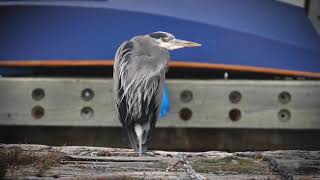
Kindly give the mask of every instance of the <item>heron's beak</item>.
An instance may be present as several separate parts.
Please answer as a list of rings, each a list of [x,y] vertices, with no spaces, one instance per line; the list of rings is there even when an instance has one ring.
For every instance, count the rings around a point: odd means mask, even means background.
[[[201,44],[194,42],[177,39],[175,39],[170,43],[175,44],[173,45],[181,48],[188,47],[197,47],[201,46]]]
[[[160,46],[169,50],[173,50],[187,47],[197,47],[201,46],[201,44],[189,41],[182,40],[178,39],[174,39],[168,42],[163,42],[161,41],[159,45]]]

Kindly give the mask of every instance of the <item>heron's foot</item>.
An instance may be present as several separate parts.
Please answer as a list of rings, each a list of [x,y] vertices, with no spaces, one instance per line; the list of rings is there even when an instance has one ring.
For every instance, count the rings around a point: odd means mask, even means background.
[[[178,165],[183,164],[183,165],[187,163],[184,161],[179,160],[179,161],[176,162],[173,167],[176,169],[177,169]]]

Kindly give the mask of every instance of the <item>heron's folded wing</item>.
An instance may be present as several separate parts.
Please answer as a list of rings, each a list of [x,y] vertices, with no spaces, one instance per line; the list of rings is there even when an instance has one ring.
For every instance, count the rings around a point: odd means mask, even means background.
[[[116,53],[114,62],[113,71],[113,83],[114,97],[116,104],[116,111],[118,116],[121,121],[125,119],[124,118],[119,116],[127,114],[125,104],[122,105],[122,108],[120,102],[123,101],[125,102],[124,96],[123,98],[124,92],[123,88],[121,85],[121,81],[122,75],[124,72],[125,65],[128,60],[129,60],[131,51],[133,47],[133,43],[130,41],[126,41],[121,44]]]

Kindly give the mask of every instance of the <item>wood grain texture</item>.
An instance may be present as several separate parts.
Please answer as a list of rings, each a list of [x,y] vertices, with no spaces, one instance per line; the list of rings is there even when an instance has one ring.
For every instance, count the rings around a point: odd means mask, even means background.
[[[169,91],[171,103],[170,113],[164,118],[159,120],[157,126],[162,127],[228,128],[299,129],[320,129],[320,83],[319,81],[250,81],[244,80],[240,81],[224,80],[168,80],[167,83]],[[115,117],[112,87],[112,80],[108,79],[75,79],[67,78],[63,79],[55,78],[0,78],[0,124],[5,125],[33,125],[56,126],[100,126],[115,127],[121,125]],[[45,93],[45,97],[39,101],[33,100],[31,95],[33,90],[37,88],[42,88]],[[93,89],[94,95],[92,100],[86,101],[81,98],[81,91],[87,88]],[[31,113],[33,107],[40,106],[45,110],[44,116],[39,119],[35,119]],[[230,102],[229,97],[232,91],[238,91],[241,95],[241,100],[237,103]],[[237,109],[242,113],[238,121],[232,121],[229,114],[232,109]],[[181,101],[181,93],[186,90],[192,92],[192,100],[188,102]],[[278,100],[281,92],[286,92],[290,94],[290,102],[286,103],[282,103]],[[81,110],[85,107],[89,107],[93,109],[94,113],[92,117],[81,116]],[[184,107],[191,111],[191,118],[186,121],[181,119],[181,112]],[[286,111],[291,115],[289,119],[281,119],[279,112]]]
[[[187,152],[148,151],[143,157],[138,157],[132,150],[115,148],[79,146],[65,146],[57,147],[41,145],[13,144],[0,144],[0,154],[2,170],[0,175],[7,179],[23,179],[28,178],[32,179],[55,178],[97,179],[106,179],[110,178],[125,179],[197,179],[196,174],[203,179],[307,179],[315,179],[320,178],[320,151],[275,151],[253,152],[244,152],[230,153],[215,151],[193,153]],[[191,174],[186,168],[187,164],[193,170]]]

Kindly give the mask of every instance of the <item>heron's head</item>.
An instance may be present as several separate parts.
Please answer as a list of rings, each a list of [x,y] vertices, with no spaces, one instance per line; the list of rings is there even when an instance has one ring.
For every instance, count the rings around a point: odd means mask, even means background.
[[[175,36],[169,33],[165,32],[157,31],[159,32],[155,32],[148,34],[148,35],[155,40],[156,44],[161,47],[169,50],[173,50],[188,47],[196,47],[201,46],[201,44],[189,41],[177,39],[176,40]]]

